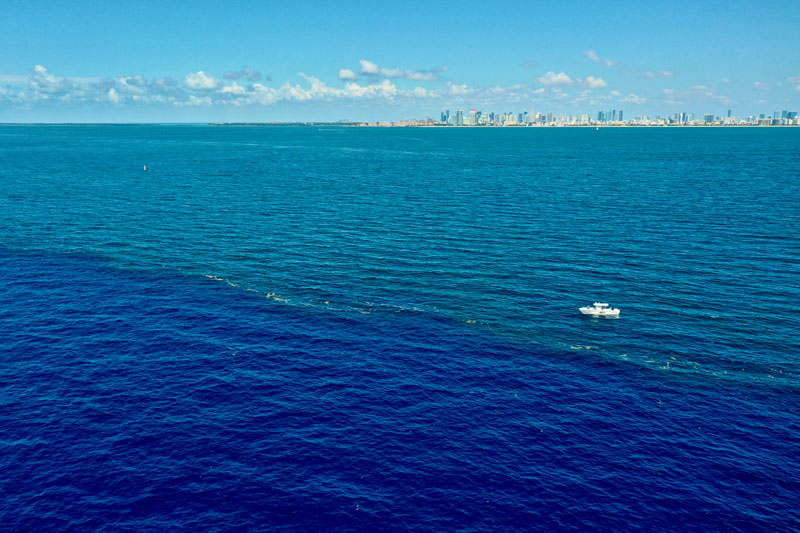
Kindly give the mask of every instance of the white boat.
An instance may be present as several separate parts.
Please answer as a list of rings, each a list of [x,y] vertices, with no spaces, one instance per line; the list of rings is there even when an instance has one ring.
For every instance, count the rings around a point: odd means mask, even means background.
[[[591,316],[616,317],[620,315],[620,310],[616,308],[611,308],[608,303],[595,302],[590,306],[578,308],[582,314]]]

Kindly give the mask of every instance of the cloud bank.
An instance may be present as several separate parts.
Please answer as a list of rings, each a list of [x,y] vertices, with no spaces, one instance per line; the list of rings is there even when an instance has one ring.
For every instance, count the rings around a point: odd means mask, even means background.
[[[316,76],[298,73],[296,79],[276,84],[250,66],[228,71],[219,77],[207,69],[189,72],[176,77],[151,78],[135,75],[95,78],[59,76],[38,63],[25,75],[0,75],[0,108],[9,106],[21,109],[68,107],[75,109],[96,106],[116,107],[133,106],[214,107],[270,106],[285,103],[334,102],[396,103],[408,107],[415,105],[450,107],[505,108],[570,109],[581,113],[614,102],[638,105],[656,103],[661,106],[687,106],[733,105],[733,100],[718,89],[730,90],[730,85],[713,81],[692,85],[687,88],[662,88],[646,91],[634,86],[623,92],[616,90],[601,76],[575,77],[563,71],[550,70],[531,80],[531,84],[476,86],[436,78],[445,68],[432,71],[382,67],[377,63],[361,59],[358,70],[341,67],[329,84]],[[783,86],[794,95],[800,92],[800,75],[775,80],[752,82],[747,86],[757,99],[761,95],[778,93]],[[598,56],[592,51],[586,51],[587,57]]]

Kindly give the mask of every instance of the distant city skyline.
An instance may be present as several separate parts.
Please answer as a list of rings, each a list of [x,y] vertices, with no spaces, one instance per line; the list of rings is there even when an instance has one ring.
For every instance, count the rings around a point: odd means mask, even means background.
[[[677,112],[667,115],[659,115],[651,116],[644,114],[633,117],[626,116],[623,109],[610,109],[597,112],[596,116],[585,113],[579,115],[565,114],[555,114],[551,112],[537,112],[532,109],[524,112],[507,112],[499,113],[474,109],[464,110],[458,107],[452,114],[449,109],[442,111],[437,119],[429,117],[418,119],[414,117],[397,121],[362,121],[358,125],[367,126],[536,126],[597,126],[602,125],[625,126],[690,126],[713,125],[740,126],[800,126],[800,112],[784,110],[738,117],[734,115],[730,109],[721,116],[710,113],[699,115],[693,113]]]
[[[396,120],[410,117],[439,119],[443,109],[540,110],[558,115],[598,117],[596,112],[624,108],[626,117],[684,114],[745,117],[800,109],[800,64],[796,57],[800,11],[792,1],[753,3],[692,2],[656,3],[615,2],[593,5],[580,2],[540,5],[527,2],[437,2],[416,6],[379,1],[371,4],[306,2],[291,6],[247,1],[230,6],[206,1],[188,3],[144,1],[109,4],[38,2],[5,4],[0,32],[0,122],[166,122]]]

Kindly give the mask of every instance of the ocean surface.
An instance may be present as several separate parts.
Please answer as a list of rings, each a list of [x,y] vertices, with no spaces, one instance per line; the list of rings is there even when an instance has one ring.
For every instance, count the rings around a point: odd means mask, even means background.
[[[800,531],[800,128],[541,129],[134,126],[0,126],[0,531],[639,531]],[[598,300],[622,309],[619,319],[584,318],[577,309]]]

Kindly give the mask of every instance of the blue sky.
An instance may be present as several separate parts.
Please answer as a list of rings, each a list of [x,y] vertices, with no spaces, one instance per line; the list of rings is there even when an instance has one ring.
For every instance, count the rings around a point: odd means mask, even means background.
[[[0,20],[0,122],[261,121],[361,119],[365,120],[437,117],[443,109],[472,108],[498,112],[534,111],[596,115],[598,110],[623,109],[627,117],[683,112],[745,115],[800,109],[800,5],[797,1],[749,2],[520,2],[512,1],[480,2],[295,2],[60,2],[8,0]]]

